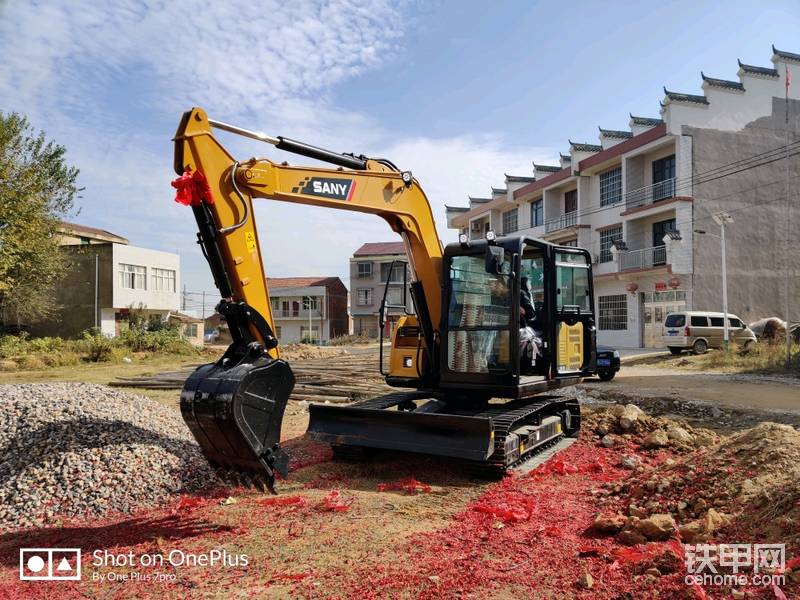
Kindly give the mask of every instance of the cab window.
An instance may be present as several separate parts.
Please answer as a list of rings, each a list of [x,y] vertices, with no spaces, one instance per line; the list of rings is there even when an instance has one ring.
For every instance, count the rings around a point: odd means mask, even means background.
[[[578,253],[556,252],[556,286],[557,308],[558,312],[578,312],[585,313],[590,311],[590,302],[589,291],[590,287],[589,274],[589,267],[585,255]]]
[[[450,280],[451,286],[448,313],[448,368],[452,371],[471,373],[505,373],[511,370],[510,325],[512,321],[511,305],[512,299],[512,283],[510,275],[511,254],[506,252],[505,263],[508,267],[503,274],[486,273],[485,256],[453,256],[450,265]]]

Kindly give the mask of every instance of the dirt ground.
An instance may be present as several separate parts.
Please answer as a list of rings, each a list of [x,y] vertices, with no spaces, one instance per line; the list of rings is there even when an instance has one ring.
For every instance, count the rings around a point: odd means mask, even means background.
[[[693,368],[690,357],[675,358],[668,355],[654,355],[622,363],[622,369],[611,383],[588,379],[581,387],[587,391],[589,402],[631,402],[640,406],[652,414],[681,417],[700,425],[723,431],[733,431],[752,426],[762,421],[773,421],[800,427],[800,379],[773,375],[712,371]]]
[[[334,461],[329,447],[303,438],[309,415],[304,403],[289,402],[281,438],[292,459],[289,480],[279,482],[279,497],[247,489],[216,487],[201,495],[177,499],[169,505],[132,515],[112,515],[105,519],[65,521],[58,527],[0,534],[0,598],[56,597],[125,598],[143,597],[184,598],[525,598],[543,599],[730,598],[731,589],[698,590],[683,583],[681,568],[660,566],[659,576],[649,574],[656,558],[676,553],[674,542],[646,542],[631,555],[630,547],[592,529],[596,515],[610,510],[626,512],[628,500],[611,494],[628,489],[631,472],[622,466],[624,457],[638,456],[642,475],[680,459],[685,449],[668,447],[647,451],[639,438],[607,448],[588,424],[577,443],[535,471],[493,482],[473,478],[458,462],[428,457],[382,454],[357,463]],[[665,415],[726,432],[765,420],[800,423],[800,386],[782,381],[685,371],[643,365],[626,367],[612,383],[588,382],[570,392],[582,397],[589,412],[614,402],[638,404],[651,414]],[[84,553],[82,582],[18,582],[19,547],[80,547]],[[197,553],[223,550],[229,555],[247,554],[249,564],[214,568],[196,566],[131,568],[93,565],[92,553],[98,549],[115,554]],[[57,370],[15,376],[12,381],[78,380],[108,381],[115,376],[152,373],[178,365],[158,364],[101,366],[92,371]],[[138,391],[177,409],[177,390]],[[781,598],[771,590],[748,590],[748,598]],[[784,597],[791,598],[797,587],[790,582]],[[136,573],[144,579],[111,580]]]

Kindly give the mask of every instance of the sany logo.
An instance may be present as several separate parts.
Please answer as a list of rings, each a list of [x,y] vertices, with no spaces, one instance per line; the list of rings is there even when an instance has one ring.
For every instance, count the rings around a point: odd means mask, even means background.
[[[355,181],[350,179],[326,178],[313,177],[307,181],[301,191],[302,194],[324,197],[333,199],[349,201],[355,188]]]

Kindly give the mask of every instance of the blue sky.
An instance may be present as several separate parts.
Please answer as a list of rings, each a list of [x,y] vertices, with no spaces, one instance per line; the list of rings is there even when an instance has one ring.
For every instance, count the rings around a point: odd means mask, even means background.
[[[772,43],[781,49],[800,53],[800,5],[797,1],[753,2],[395,2],[342,0],[278,2],[170,2],[163,0],[121,0],[106,3],[13,0],[0,5],[0,111],[19,111],[68,149],[68,159],[81,169],[82,195],[74,221],[114,231],[138,245],[181,253],[184,282],[190,290],[213,290],[211,278],[194,241],[194,225],[189,211],[172,202],[172,137],[182,111],[194,105],[204,106],[212,117],[338,150],[385,156],[417,175],[429,195],[445,242],[455,238],[444,224],[444,204],[465,204],[467,194],[485,195],[490,185],[503,186],[503,173],[531,175],[531,161],[553,163],[568,140],[597,142],[597,127],[626,129],[629,115],[657,116],[663,85],[672,90],[700,94],[700,73],[735,80],[737,60],[768,67]],[[394,239],[386,224],[374,217],[261,201],[256,211],[268,275],[347,275],[348,257],[362,242]],[[237,156],[267,155],[279,160],[302,161],[258,144],[227,137],[225,141]]]

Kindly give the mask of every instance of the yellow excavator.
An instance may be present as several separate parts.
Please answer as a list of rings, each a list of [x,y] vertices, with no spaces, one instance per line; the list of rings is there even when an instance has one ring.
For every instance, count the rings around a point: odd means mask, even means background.
[[[400,390],[345,406],[311,404],[308,433],[342,453],[367,448],[455,457],[486,473],[502,473],[564,437],[576,436],[581,424],[578,401],[545,393],[595,373],[596,355],[591,256],[585,249],[555,245],[523,236],[495,237],[491,231],[478,241],[461,234],[458,242],[442,247],[428,199],[410,171],[402,171],[387,159],[334,152],[284,137],[275,137],[210,119],[200,107],[184,113],[174,139],[177,200],[192,207],[198,228],[197,238],[222,298],[216,310],[226,319],[233,341],[219,361],[199,367],[187,380],[181,394],[181,413],[208,460],[228,479],[274,490],[275,472],[287,476],[288,457],[279,445],[282,417],[295,381],[290,365],[281,358],[251,201],[261,198],[378,215],[402,238],[406,248],[413,312],[400,318],[393,331],[387,370],[381,344],[380,370],[388,384]],[[265,142],[278,149],[333,165],[329,168],[290,165],[259,157],[240,162],[231,156],[213,134],[215,129]],[[389,307],[385,292],[379,313],[382,322]]]

